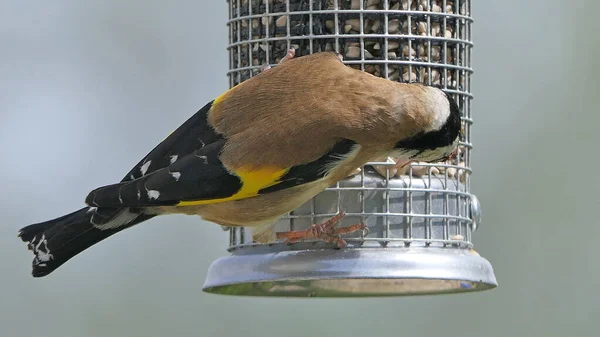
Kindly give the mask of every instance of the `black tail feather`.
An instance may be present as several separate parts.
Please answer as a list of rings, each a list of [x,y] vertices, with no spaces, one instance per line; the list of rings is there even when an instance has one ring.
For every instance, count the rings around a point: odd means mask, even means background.
[[[19,236],[23,241],[28,243],[28,247],[34,254],[32,276],[41,277],[49,274],[70,259],[91,246],[116,233],[155,216],[134,212],[128,209],[116,210],[112,213],[130,212],[130,215],[117,219],[118,215],[113,218],[115,223],[105,221],[100,225],[96,221],[92,225],[92,218],[97,210],[86,207],[61,217],[41,223],[33,224],[23,228],[19,232]]]

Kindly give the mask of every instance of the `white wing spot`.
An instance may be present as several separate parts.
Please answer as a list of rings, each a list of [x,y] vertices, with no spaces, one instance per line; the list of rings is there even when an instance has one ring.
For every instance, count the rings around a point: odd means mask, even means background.
[[[176,160],[177,162],[178,156],[179,155],[171,155],[170,158],[170,163],[173,164]]]
[[[208,164],[208,160],[207,156],[200,156],[196,155],[196,156],[204,161],[204,164]]]
[[[34,243],[36,238],[35,236],[30,242],[30,246],[35,254],[34,264],[42,266],[47,265],[43,262],[47,262],[53,259],[53,255],[50,252],[47,245],[47,240],[44,233],[37,244]]]
[[[201,147],[205,147],[205,143],[200,139],[198,139],[201,145]]]
[[[159,198],[160,194],[160,192],[156,190],[148,190],[147,192],[149,200],[157,200]]]
[[[141,166],[140,171],[142,175],[145,175],[149,168],[149,165],[150,167],[152,161],[150,159],[149,161],[145,163]]]
[[[103,224],[97,224],[93,222],[92,223],[93,226],[98,229],[103,230],[111,229],[120,227],[128,224],[139,216],[139,213],[131,212],[129,208],[125,208],[116,215],[109,221]]]
[[[139,189],[137,192],[137,197],[139,201],[141,198],[141,193]]]
[[[176,181],[180,181],[179,180],[181,176],[181,173],[179,172],[172,172],[171,175]]]
[[[89,208],[86,213],[88,213],[95,212],[97,209],[97,207],[89,207]]]
[[[131,180],[135,180],[136,179],[134,175],[132,174],[130,174],[130,178]]]

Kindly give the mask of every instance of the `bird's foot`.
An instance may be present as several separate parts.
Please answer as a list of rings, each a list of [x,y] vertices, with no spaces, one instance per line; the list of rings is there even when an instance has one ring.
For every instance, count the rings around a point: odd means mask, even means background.
[[[366,224],[355,224],[350,226],[339,228],[337,227],[337,223],[344,217],[345,213],[341,212],[328,220],[320,224],[314,224],[304,231],[295,231],[281,232],[277,233],[277,239],[284,239],[284,243],[287,244],[302,240],[311,239],[317,239],[329,243],[334,243],[340,248],[346,247],[347,243],[340,235],[352,233],[362,230],[363,231],[367,230]]]
[[[293,48],[288,49],[287,53],[286,54],[279,62],[279,64],[283,63],[289,60],[290,60],[295,57],[295,48],[291,47]]]
[[[291,47],[293,48],[288,49],[287,53],[286,54],[279,62],[279,64],[283,63],[295,57],[295,48]],[[260,71],[261,73],[271,69],[271,66],[268,64],[263,64],[265,65],[261,66]]]

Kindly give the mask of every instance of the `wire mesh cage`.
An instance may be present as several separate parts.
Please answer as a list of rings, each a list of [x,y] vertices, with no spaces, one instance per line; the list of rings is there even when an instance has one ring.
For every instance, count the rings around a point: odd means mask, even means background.
[[[462,114],[462,137],[457,154],[451,161],[440,163],[412,163],[405,171],[396,169],[394,158],[384,158],[366,165],[278,221],[276,231],[304,230],[314,223],[320,223],[342,211],[346,214],[339,226],[364,223],[369,230],[345,239],[350,245],[340,251],[323,242],[276,243],[265,245],[253,242],[248,228],[230,228],[230,256],[219,259],[211,267],[203,290],[210,292],[247,295],[316,296],[361,296],[427,294],[491,289],[497,285],[491,264],[473,250],[472,233],[480,223],[480,204],[470,190],[471,125],[471,48],[471,5],[469,0],[229,0],[229,45],[230,69],[228,73],[231,87],[259,73],[263,64],[275,65],[293,47],[297,57],[323,51],[338,51],[347,65],[393,81],[416,82],[440,86],[457,100]]]

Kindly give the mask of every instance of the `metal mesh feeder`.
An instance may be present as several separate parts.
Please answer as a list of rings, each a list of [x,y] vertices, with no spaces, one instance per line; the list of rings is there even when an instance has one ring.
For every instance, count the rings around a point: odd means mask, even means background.
[[[471,33],[470,1],[394,0],[229,0],[229,25],[230,87],[259,73],[264,64],[276,65],[290,47],[296,48],[296,57],[322,51],[338,51],[344,56],[344,63],[363,71],[395,81],[440,85],[457,99],[463,118],[463,130],[458,155],[449,162],[429,164],[414,163],[404,172],[395,171],[393,157],[367,164],[357,173],[339,182],[278,221],[276,231],[304,230],[314,223],[320,223],[342,211],[346,214],[339,226],[366,223],[369,231],[345,238],[349,246],[337,250],[330,244],[308,241],[290,244],[278,242],[266,245],[253,242],[248,228],[229,228],[230,241],[229,256],[218,259],[211,265],[203,288],[206,292],[237,295],[318,297],[386,296],[466,292],[493,289],[497,284],[491,264],[473,249],[472,234],[480,224],[481,214],[478,199],[470,193],[471,113],[470,75]]]

